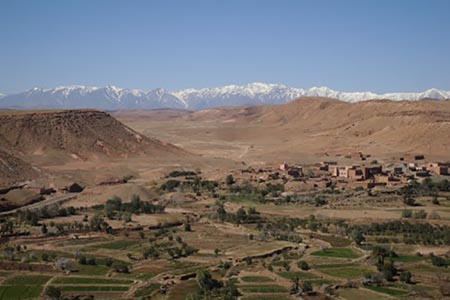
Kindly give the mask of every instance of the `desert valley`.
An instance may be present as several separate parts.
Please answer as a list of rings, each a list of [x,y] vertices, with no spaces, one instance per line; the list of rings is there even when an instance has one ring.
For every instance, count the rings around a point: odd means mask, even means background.
[[[282,1],[264,0],[132,0],[0,0],[0,300],[450,300],[450,24],[448,0],[286,0]]]
[[[133,110],[4,110],[0,112],[0,218],[1,222],[0,299],[36,299],[41,297],[72,299],[383,299],[442,299],[450,295],[450,188],[449,180],[450,104],[448,100],[401,101],[375,100],[350,103],[329,98],[303,97],[283,105],[225,107],[194,111],[181,109]]]

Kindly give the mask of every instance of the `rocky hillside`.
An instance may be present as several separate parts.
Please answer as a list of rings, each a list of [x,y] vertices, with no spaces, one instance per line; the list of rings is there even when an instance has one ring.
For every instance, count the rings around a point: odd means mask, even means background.
[[[180,154],[184,153],[181,149],[169,144],[139,134],[104,112],[93,110],[70,110],[66,111],[46,111],[28,112],[6,111],[0,113],[0,137],[3,147],[20,155],[46,156],[54,153],[67,155],[75,159],[87,160],[87,159],[104,157],[111,158],[125,158],[133,155],[171,153]]]
[[[286,105],[267,107],[250,114],[246,118],[270,126],[276,127],[282,138],[286,141],[285,145],[301,148],[315,148],[315,150],[325,149],[329,151],[337,150],[350,151],[357,149],[387,153],[395,153],[399,151],[405,153],[421,153],[443,157],[448,156],[450,149],[450,101],[402,101],[396,102],[384,100],[365,101],[353,104],[335,100],[316,98],[312,99],[301,99]]]
[[[8,186],[8,185],[23,181],[34,179],[42,175],[41,171],[20,159],[0,149],[0,190],[4,186]]]

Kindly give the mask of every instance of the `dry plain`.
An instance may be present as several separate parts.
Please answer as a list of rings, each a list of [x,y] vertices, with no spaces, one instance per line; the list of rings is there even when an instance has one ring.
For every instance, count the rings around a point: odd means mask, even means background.
[[[434,101],[417,103],[377,101],[349,104],[327,99],[302,99],[287,105],[267,107],[230,108],[195,112],[170,110],[156,111],[119,111],[106,114],[89,111],[52,112],[51,118],[41,118],[41,112],[1,113],[9,125],[0,135],[6,142],[3,151],[20,159],[22,167],[39,172],[39,177],[29,170],[25,186],[6,185],[0,196],[6,199],[12,191],[36,191],[43,186],[56,189],[50,195],[44,194],[37,209],[27,210],[27,204],[17,213],[2,217],[2,252],[0,256],[0,299],[37,299],[59,294],[70,299],[311,299],[443,299],[449,295],[450,195],[448,176],[432,174],[426,179],[416,176],[392,186],[354,187],[348,178],[333,176],[320,162],[335,162],[339,165],[380,165],[387,170],[407,162],[419,164],[449,160],[450,108],[448,101]],[[75,197],[50,206],[45,203],[68,193]],[[355,151],[371,155],[364,161],[349,155]],[[64,188],[75,182],[83,188],[80,192]],[[284,160],[288,162],[289,169],[279,169]],[[413,156],[423,154],[426,159],[418,161]],[[30,124],[34,124],[34,132],[26,134]],[[9,198],[8,205],[13,205],[16,199]],[[42,138],[25,139],[36,134]],[[82,124],[96,124],[88,128]]]

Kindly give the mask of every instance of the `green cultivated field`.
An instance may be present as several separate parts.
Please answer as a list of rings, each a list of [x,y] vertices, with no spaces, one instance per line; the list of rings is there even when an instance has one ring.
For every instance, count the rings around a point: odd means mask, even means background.
[[[271,278],[262,276],[243,276],[245,277],[241,277],[240,279],[245,282],[271,282],[275,281]]]
[[[341,258],[358,258],[360,255],[354,252],[352,249],[348,248],[330,248],[311,253],[311,255],[316,256],[332,257]]]
[[[50,276],[36,275],[22,275],[9,278],[7,278],[0,287],[0,300],[17,300],[34,299],[38,299],[42,291],[44,284],[51,278]]]
[[[129,285],[133,283],[133,280],[111,279],[102,278],[82,277],[59,277],[52,281],[53,284],[60,284],[64,285],[69,284],[107,284],[111,285],[115,284],[120,285]]]
[[[371,270],[369,269],[364,267],[354,266],[352,267],[340,267],[322,268],[318,269],[319,271],[323,273],[331,276],[349,279],[353,279],[361,277],[365,274]]]
[[[150,295],[150,294],[159,289],[161,285],[158,283],[151,283],[149,285],[139,289],[134,295],[136,297],[141,297]]]
[[[99,291],[103,292],[118,291],[126,291],[130,288],[127,286],[111,286],[103,285],[105,286],[87,285],[67,285],[63,286],[54,286],[64,292],[81,292],[90,291],[94,292]]]
[[[287,296],[247,296],[249,297],[244,297],[241,299],[246,300],[289,300],[293,299]]]
[[[106,266],[102,265],[79,265],[77,266],[78,272],[75,274],[84,275],[103,276],[107,274],[108,273],[110,269]]]
[[[22,276],[17,276],[10,278],[6,279],[3,283],[5,285],[42,285],[46,283],[51,277],[50,276],[38,275],[20,275]]]
[[[83,251],[95,250],[100,249],[121,250],[124,250],[144,242],[141,240],[118,240],[114,241],[90,246],[83,248]]]
[[[279,272],[278,275],[279,275],[290,280],[296,278],[294,277],[298,277],[301,280],[319,279],[319,277],[311,273],[300,271],[282,271],[284,272]]]
[[[34,299],[38,299],[42,291],[42,286],[37,285],[33,286],[27,286],[21,285],[11,286],[7,285],[5,286],[0,286],[0,300],[17,300]]]
[[[249,285],[245,285],[243,286],[239,286],[239,287],[243,292],[250,293],[284,293],[289,291],[284,287],[276,285],[253,285],[255,286]]]
[[[404,296],[408,294],[409,294],[409,292],[404,290],[397,289],[385,287],[371,286],[367,286],[364,288],[370,289],[370,290],[385,294],[392,296]]]

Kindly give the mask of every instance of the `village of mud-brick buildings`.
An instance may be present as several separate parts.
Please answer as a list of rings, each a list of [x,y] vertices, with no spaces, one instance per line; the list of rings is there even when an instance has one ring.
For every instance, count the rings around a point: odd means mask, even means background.
[[[325,188],[330,186],[355,188],[360,187],[364,188],[385,187],[401,187],[414,179],[419,181],[431,176],[450,176],[450,163],[436,162],[425,162],[425,157],[422,155],[413,156],[409,159],[400,158],[396,163],[381,164],[376,160],[366,161],[370,155],[359,154],[351,156],[353,163],[349,164],[341,164],[336,161],[325,161],[315,164],[303,166],[289,163],[285,161],[277,168],[265,168],[256,170],[249,168],[245,170],[241,170],[241,174],[253,174],[252,178],[264,182],[284,178],[303,182],[308,186],[315,188]]]

